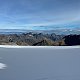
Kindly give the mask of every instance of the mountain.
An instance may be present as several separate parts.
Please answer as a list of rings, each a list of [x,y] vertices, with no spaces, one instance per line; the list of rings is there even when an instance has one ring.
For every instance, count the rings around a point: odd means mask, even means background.
[[[51,46],[55,43],[53,41],[46,39],[44,40],[43,40],[37,43],[33,44],[33,46]]]
[[[76,45],[80,45],[80,35],[69,35],[64,37],[65,41],[65,43],[68,47],[69,44],[69,46]]]
[[[73,35],[75,34],[67,35],[58,35],[54,33],[50,34],[46,33],[48,34],[44,33],[46,34],[42,33],[38,33],[30,32],[29,33],[15,34],[17,33],[13,34],[6,34],[8,35],[4,34],[0,34],[0,45],[21,45],[25,46],[23,45],[28,46],[69,46],[76,45],[80,45],[80,35]]]

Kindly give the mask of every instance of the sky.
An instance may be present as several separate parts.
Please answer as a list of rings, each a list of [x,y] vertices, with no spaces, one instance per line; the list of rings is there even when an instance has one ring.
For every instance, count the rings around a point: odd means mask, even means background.
[[[56,29],[65,28],[80,28],[80,0],[0,0],[0,29],[20,29],[35,30],[50,30],[54,29],[58,28]]]

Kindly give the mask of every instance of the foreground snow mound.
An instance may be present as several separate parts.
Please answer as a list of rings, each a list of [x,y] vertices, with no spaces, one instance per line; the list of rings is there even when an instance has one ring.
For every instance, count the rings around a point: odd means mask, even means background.
[[[5,69],[7,67],[6,64],[0,63],[0,69]]]

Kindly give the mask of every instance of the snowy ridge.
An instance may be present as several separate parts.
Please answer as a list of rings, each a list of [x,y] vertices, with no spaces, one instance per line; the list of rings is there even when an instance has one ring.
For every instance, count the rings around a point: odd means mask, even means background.
[[[67,49],[76,48],[80,48],[80,46],[21,46],[9,45],[0,45],[0,48],[46,48],[59,49]]]

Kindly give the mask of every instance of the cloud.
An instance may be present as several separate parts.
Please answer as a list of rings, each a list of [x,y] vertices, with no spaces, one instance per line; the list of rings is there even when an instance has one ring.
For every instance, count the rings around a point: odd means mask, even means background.
[[[6,69],[7,65],[3,63],[0,63],[0,71],[2,69]]]
[[[49,26],[54,25],[59,25],[72,23],[73,25],[73,22],[78,21],[80,21],[80,8],[79,10],[80,6],[80,0],[5,0],[7,1],[2,0],[1,2],[0,0],[0,29],[5,28],[3,29],[7,28],[10,29],[8,28],[12,29],[17,28],[15,29],[19,28],[20,30],[20,28],[33,29],[29,26],[48,26],[48,28],[47,29],[52,27]],[[36,28],[34,27],[33,27],[34,29]],[[53,27],[54,29],[54,26]]]

